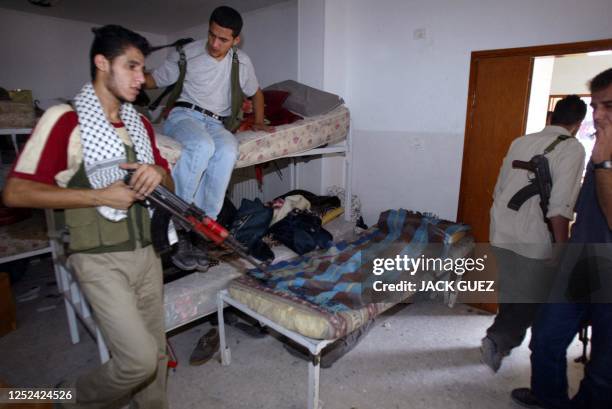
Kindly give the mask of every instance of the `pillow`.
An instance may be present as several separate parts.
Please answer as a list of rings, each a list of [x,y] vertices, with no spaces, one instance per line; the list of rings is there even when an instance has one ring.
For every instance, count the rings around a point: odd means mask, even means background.
[[[290,94],[289,92],[277,90],[269,90],[267,91],[263,91],[265,107],[264,108],[264,115],[270,126],[277,126],[291,123],[304,118],[289,111],[283,107],[283,104]],[[251,130],[254,122],[254,114],[252,113],[245,113],[243,119],[237,132]]]
[[[277,112],[283,108],[283,104],[286,100],[289,97],[290,93],[286,91],[276,90],[269,90],[267,91],[263,91],[264,101],[265,107],[264,109],[265,117],[274,116]]]
[[[337,95],[320,90],[297,82],[292,80],[289,80],[273,84],[265,88],[263,92],[270,91],[286,91],[291,93],[283,105],[287,109],[304,116],[313,116],[325,114],[344,103],[343,99]]]
[[[298,120],[304,119],[301,116],[297,115],[290,111],[285,108],[281,108],[272,115],[266,115],[266,119],[270,120],[269,121],[269,125],[273,126],[277,126],[281,125],[290,124]]]

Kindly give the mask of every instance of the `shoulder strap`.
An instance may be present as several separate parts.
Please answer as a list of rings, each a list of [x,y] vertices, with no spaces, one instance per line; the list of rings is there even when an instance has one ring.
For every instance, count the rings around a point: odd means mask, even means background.
[[[175,47],[179,55],[178,68],[179,66],[179,76],[176,82],[165,89],[163,93],[159,95],[153,103],[149,105],[148,109],[153,112],[159,105],[166,95],[170,94],[166,102],[166,109],[158,117],[154,122],[158,123],[162,118],[166,116],[179,97],[182,91],[184,79],[186,74],[187,62],[186,56],[184,50],[185,45],[190,43],[194,40],[190,38],[181,39],[171,44],[152,48],[152,51],[168,47]]]
[[[170,93],[166,102],[166,107],[165,112],[167,113],[172,108],[179,97],[182,91],[184,81],[186,73],[187,66],[187,62],[185,53],[182,45],[178,45],[177,50],[179,54],[179,59],[178,63],[179,71],[179,76],[176,83],[171,86],[172,87]]]
[[[543,153],[545,155],[549,153],[554,150],[554,149],[559,143],[568,139],[572,137],[571,136],[565,135],[558,135],[558,136],[551,144],[546,147]]]
[[[238,128],[242,119],[242,107],[244,96],[240,85],[239,66],[238,52],[236,46],[231,49],[233,50],[231,73],[230,72],[231,102],[231,114],[225,118],[224,123],[225,128],[234,133]]]

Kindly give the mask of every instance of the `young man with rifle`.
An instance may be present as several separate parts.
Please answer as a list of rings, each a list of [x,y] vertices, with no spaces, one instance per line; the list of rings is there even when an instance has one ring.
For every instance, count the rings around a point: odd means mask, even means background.
[[[239,112],[244,96],[252,97],[255,119],[253,129],[270,131],[274,130],[264,124],[264,101],[251,61],[247,55],[237,48],[243,23],[242,18],[236,10],[226,6],[221,6],[214,10],[210,17],[207,41],[201,40],[192,42],[184,46],[183,57],[179,53],[173,52],[162,65],[146,76],[146,88],[168,86],[178,81],[182,89],[164,125],[163,132],[182,144],[182,153],[173,170],[178,195],[189,203],[193,203],[214,220],[219,215],[238,153],[238,144],[232,133],[239,124]],[[207,270],[209,265],[205,250],[198,246],[194,246],[186,232],[179,231],[178,251],[172,257],[173,263],[183,270]],[[181,75],[179,63],[182,57],[186,61],[186,71]]]
[[[74,106],[64,104],[49,108],[38,123],[9,176],[3,198],[7,206],[63,209],[70,236],[68,260],[91,307],[95,320],[103,335],[111,354],[110,361],[73,381],[62,382],[59,386],[76,388],[76,403],[71,408],[106,408],[120,400],[131,398],[135,407],[155,409],[167,409],[166,388],[167,355],[164,322],[162,268],[160,259],[152,249],[149,211],[140,203],[161,184],[173,188],[167,163],[159,154],[150,122],[138,114],[130,102],[135,100],[144,81],[144,65],[149,46],[147,40],[138,34],[119,26],[109,25],[94,30],[95,37],[90,52],[92,82],[85,85],[74,100]],[[123,183],[128,171],[133,172],[127,184]]]
[[[498,274],[499,311],[493,323],[482,340],[481,360],[495,372],[500,368],[503,358],[509,354],[513,348],[521,344],[528,328],[532,325],[539,304],[545,300],[548,285],[553,269],[544,262],[551,259],[553,255],[552,243],[567,242],[569,222],[573,219],[574,206],[578,193],[584,165],[585,152],[579,141],[574,138],[586,114],[586,105],[577,95],[571,95],[557,102],[550,124],[540,132],[520,137],[512,143],[502,165],[494,191],[494,201],[491,210],[490,239],[496,258]]]

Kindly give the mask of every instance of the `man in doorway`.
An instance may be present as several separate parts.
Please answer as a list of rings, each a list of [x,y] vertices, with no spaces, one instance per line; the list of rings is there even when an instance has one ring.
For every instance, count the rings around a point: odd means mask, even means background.
[[[274,130],[264,124],[264,100],[251,61],[247,55],[237,48],[243,24],[241,15],[233,8],[222,6],[215,9],[210,16],[207,41],[201,40],[190,43],[184,47],[187,66],[181,93],[163,126],[164,133],[172,137],[182,144],[182,153],[173,170],[178,195],[189,203],[193,202],[211,218],[216,219],[221,210],[224,198],[237,157],[238,145],[235,137],[224,126],[223,120],[232,113],[232,86],[231,75],[233,58],[237,56],[239,63],[239,84],[244,95],[252,97],[255,119],[253,130]],[[186,232],[179,232],[178,251],[171,257],[175,265],[184,270],[208,270],[209,264],[205,250],[201,246],[194,246]],[[162,65],[146,76],[146,88],[153,88],[171,85],[179,79],[179,54],[174,51]]]
[[[38,123],[9,176],[3,195],[4,201],[8,206],[63,209],[70,236],[68,260],[91,307],[94,318],[111,352],[111,359],[96,369],[71,381],[62,382],[59,386],[76,388],[76,408],[104,408],[121,399],[131,398],[137,407],[162,409],[167,407],[166,390],[166,375],[167,363],[162,292],[163,288],[161,263],[151,244],[149,212],[140,202],[161,183],[173,189],[167,163],[159,154],[151,124],[134,109],[130,102],[136,98],[144,81],[144,64],[149,45],[146,39],[136,33],[116,25],[109,25],[94,30],[95,37],[90,52],[92,82],[85,85],[74,100],[74,109],[69,105],[60,105],[49,108]],[[124,182],[128,169],[134,172],[127,186]]]
[[[575,136],[586,114],[586,105],[577,95],[570,95],[557,102],[550,123],[540,132],[520,137],[512,143],[502,165],[494,191],[494,201],[491,210],[490,236],[498,267],[499,309],[493,324],[487,330],[486,336],[482,339],[481,360],[495,372],[499,370],[504,357],[523,341],[527,330],[531,326],[539,305],[545,299],[547,283],[553,270],[543,262],[552,257],[552,242],[562,243],[567,241],[569,223],[573,218],[573,210],[579,189],[584,165],[585,150]],[[513,210],[511,202],[515,194],[528,184],[530,175],[527,170],[513,168],[512,164],[514,160],[527,161],[538,154],[544,154],[548,161],[552,182],[549,204],[545,215],[541,209],[539,195],[532,196],[519,206],[518,210]]]
[[[532,329],[531,350],[531,388],[520,388],[512,391],[512,399],[523,406],[535,408],[558,409],[603,409],[612,407],[612,155],[612,67],[594,77],[590,83],[596,140],[576,206],[576,221],[573,226],[568,249],[561,262],[557,281],[561,284],[559,292],[553,292],[553,303],[542,305]],[[588,320],[592,326],[591,355],[578,391],[571,401],[568,396],[567,365],[566,350],[580,328]],[[577,287],[583,288],[586,280],[589,298],[575,298]],[[576,264],[576,253],[588,262]],[[558,302],[569,295],[571,299]],[[577,273],[579,280],[573,279]]]

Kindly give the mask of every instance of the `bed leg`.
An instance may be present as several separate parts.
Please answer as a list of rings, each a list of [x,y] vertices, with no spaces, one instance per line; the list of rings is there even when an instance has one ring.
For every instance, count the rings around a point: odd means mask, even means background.
[[[294,190],[298,188],[299,182],[299,175],[298,173],[299,169],[299,165],[296,157],[292,158],[291,158],[289,166],[290,174],[290,190]]]
[[[311,360],[308,365],[308,409],[319,409],[319,391],[320,369],[320,353],[319,355],[313,356]]]
[[[351,126],[348,133],[346,142],[346,150],[344,154],[344,178],[343,178],[345,193],[345,199],[344,203],[345,211],[345,221],[351,221],[352,219],[352,157],[351,153],[352,149],[352,126]]]
[[[224,367],[230,365],[231,361],[231,352],[229,348],[226,344],[225,330],[224,317],[223,315],[224,303],[221,293],[218,293],[217,296],[218,320],[218,328],[220,340],[220,346],[219,344],[221,359],[221,363]]]

